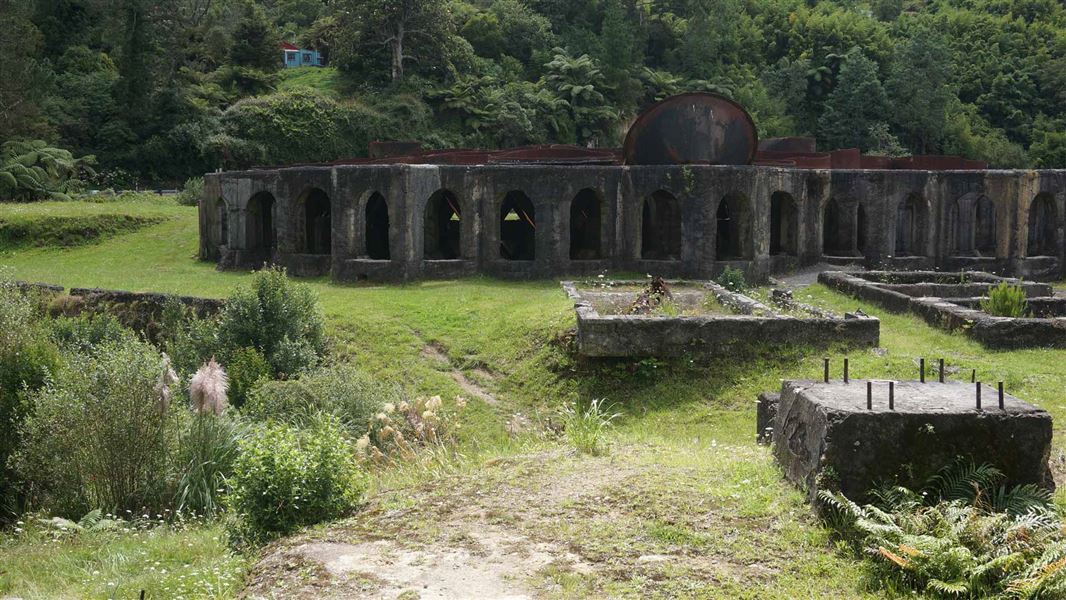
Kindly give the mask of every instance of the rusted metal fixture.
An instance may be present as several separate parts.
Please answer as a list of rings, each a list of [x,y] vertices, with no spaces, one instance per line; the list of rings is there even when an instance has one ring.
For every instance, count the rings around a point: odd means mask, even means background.
[[[722,96],[711,93],[702,92],[680,94],[666,99],[650,107],[640,115],[629,130],[624,143],[623,154],[625,165],[698,164],[725,165],[746,165],[751,163],[758,147],[758,135],[753,120],[742,106]]]

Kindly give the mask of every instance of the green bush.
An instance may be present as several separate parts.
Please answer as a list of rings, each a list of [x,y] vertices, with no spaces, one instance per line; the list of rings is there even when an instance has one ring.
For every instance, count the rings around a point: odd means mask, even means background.
[[[988,297],[982,300],[980,304],[981,310],[992,316],[1019,318],[1026,314],[1026,293],[1020,285],[1013,285],[1003,282],[989,289]]]
[[[220,344],[228,353],[243,348],[256,348],[270,364],[274,375],[283,377],[295,375],[314,366],[325,350],[324,327],[316,293],[307,286],[290,281],[282,269],[272,268],[256,273],[250,285],[239,287],[228,300],[222,315],[219,331]]]
[[[174,452],[184,410],[169,402],[165,363],[157,349],[144,341],[129,338],[104,342],[89,352],[69,355],[66,362],[35,396],[34,411],[25,421],[23,446],[15,460],[20,474],[29,482],[30,499],[34,508],[65,516],[77,517],[95,508],[111,511],[146,509],[156,512],[168,507],[173,498],[172,476]]]
[[[203,194],[204,185],[204,181],[203,177],[193,177],[186,180],[181,191],[178,194],[176,199],[179,204],[187,206],[197,206]]]
[[[41,324],[35,300],[24,294],[0,272],[0,522],[20,511],[20,484],[15,473],[8,465],[8,458],[19,448],[22,423],[32,409],[32,393],[44,384],[48,376],[59,368],[61,362],[58,350],[48,338],[47,332]]]
[[[51,325],[51,338],[60,348],[67,352],[88,352],[97,346],[107,342],[116,342],[135,335],[131,330],[123,326],[114,316],[104,313],[72,317],[61,317],[54,320]]]
[[[742,292],[748,288],[744,273],[742,270],[730,267],[726,267],[722,273],[718,277],[715,281],[727,289],[734,292]]]
[[[342,364],[308,373],[297,380],[265,382],[259,385],[250,395],[241,413],[258,420],[278,420],[299,426],[307,423],[320,413],[326,413],[337,419],[352,437],[358,437],[366,432],[368,422],[386,404],[398,405],[403,399],[402,391],[397,387],[380,381],[352,365]]]
[[[213,356],[220,356],[221,351],[218,338],[219,318],[198,318],[191,309],[175,299],[166,303],[160,316],[159,343],[171,359],[176,371],[185,381]]]
[[[361,497],[364,481],[353,455],[353,447],[336,420],[325,417],[306,429],[298,429],[289,425],[274,423],[263,425],[238,443],[239,451],[234,470],[231,505],[240,519],[236,534],[252,541],[261,541],[277,535],[289,533],[300,527],[340,517],[350,510]]]
[[[231,353],[228,362],[224,365],[229,383],[229,400],[232,405],[239,408],[244,404],[248,395],[261,380],[270,379],[272,372],[271,366],[259,351],[254,348],[241,348]]]

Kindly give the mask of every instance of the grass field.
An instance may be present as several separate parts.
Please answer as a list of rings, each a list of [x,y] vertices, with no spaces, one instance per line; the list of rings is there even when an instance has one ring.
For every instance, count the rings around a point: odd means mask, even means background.
[[[531,540],[561,544],[590,566],[575,570],[547,564],[532,580],[549,597],[591,596],[753,598],[883,597],[860,563],[838,554],[796,490],[784,483],[767,450],[754,444],[754,402],[757,392],[779,388],[781,378],[820,378],[822,355],[792,351],[742,362],[648,361],[633,365],[576,360],[567,350],[566,333],[574,325],[569,301],[554,280],[520,283],[474,278],[398,285],[340,285],[317,279],[309,282],[319,293],[338,360],[351,360],[413,392],[469,395],[470,384],[486,392],[465,410],[459,455],[432,466],[389,470],[376,474],[367,511],[351,520],[310,533],[335,539],[389,531],[414,543],[439,544],[448,531],[484,524],[511,528]],[[26,247],[0,253],[0,261],[19,279],[61,284],[222,297],[249,276],[243,273],[224,273],[196,260],[196,209],[175,206],[162,209],[168,220],[93,245],[64,249]],[[815,286],[797,294],[802,301],[839,310],[859,308],[882,319],[881,350],[851,353],[851,377],[916,378],[918,357],[944,358],[963,375],[976,368],[982,381],[1004,380],[1009,391],[1050,411],[1060,424],[1066,416],[1066,351],[1032,350],[993,353],[964,337],[930,328],[914,316],[898,315]],[[575,455],[553,430],[561,407],[602,397],[622,414],[608,438],[607,456]],[[79,569],[60,569],[66,576],[40,577],[20,569],[0,573],[0,593],[29,597],[97,595],[97,588],[78,583]],[[8,536],[0,546],[0,565],[5,565],[40,542]],[[99,210],[75,202],[35,209],[53,215]],[[481,508],[480,522],[439,508],[458,504]],[[116,570],[114,578],[145,582],[145,574],[132,565]],[[1063,438],[1056,429],[1054,468],[1062,464]],[[561,501],[551,489],[575,489]],[[85,550],[61,547],[63,556]],[[210,527],[183,535],[209,535]],[[842,353],[830,353],[838,366]],[[224,552],[204,546],[204,553]]]

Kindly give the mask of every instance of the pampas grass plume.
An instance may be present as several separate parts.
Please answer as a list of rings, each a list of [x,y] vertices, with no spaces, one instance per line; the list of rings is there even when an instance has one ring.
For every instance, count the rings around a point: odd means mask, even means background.
[[[192,411],[201,414],[208,414],[221,415],[226,409],[228,405],[227,397],[228,381],[226,373],[213,357],[202,366],[191,379],[189,392]]]

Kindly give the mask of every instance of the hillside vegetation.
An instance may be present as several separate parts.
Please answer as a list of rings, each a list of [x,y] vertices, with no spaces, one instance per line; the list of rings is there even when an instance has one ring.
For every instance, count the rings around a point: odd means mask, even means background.
[[[2,6],[8,25],[0,50],[6,58],[0,84],[0,139],[40,138],[80,156],[96,156],[97,170],[83,175],[92,186],[127,186],[136,181],[173,182],[216,169],[365,155],[369,140],[418,138],[432,147],[493,147],[540,143],[616,146],[632,116],[652,102],[682,91],[705,90],[729,95],[751,110],[762,136],[815,135],[822,149],[857,147],[872,153],[952,153],[985,160],[998,167],[1066,168],[1066,10],[1057,0],[500,0],[211,0],[198,2],[67,0],[4,1]],[[323,52],[331,68],[281,71],[281,39]]]

